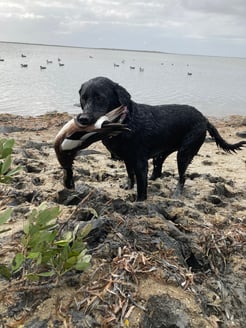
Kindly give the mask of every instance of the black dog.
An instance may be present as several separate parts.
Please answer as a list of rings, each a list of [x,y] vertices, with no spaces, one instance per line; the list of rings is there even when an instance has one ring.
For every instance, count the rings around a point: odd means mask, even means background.
[[[124,132],[117,136],[104,139],[103,143],[111,153],[124,161],[128,175],[129,181],[128,188],[133,188],[135,177],[137,181],[137,201],[144,201],[147,197],[147,187],[148,159],[153,158],[154,167],[151,179],[155,179],[161,176],[162,166],[165,159],[173,152],[177,151],[177,159],[179,176],[179,180],[177,188],[177,193],[182,192],[185,180],[185,171],[195,155],[196,155],[204,141],[206,136],[206,130],[213,137],[217,145],[227,152],[234,152],[242,147],[246,142],[242,141],[235,144],[228,144],[219,134],[216,128],[196,109],[187,105],[168,105],[152,106],[133,102],[129,93],[121,86],[107,78],[103,77],[96,77],[82,84],[80,91],[80,102],[83,113],[78,116],[78,120],[85,125],[94,123],[97,119],[113,109],[121,105],[127,106],[128,113],[124,121],[130,131]]]

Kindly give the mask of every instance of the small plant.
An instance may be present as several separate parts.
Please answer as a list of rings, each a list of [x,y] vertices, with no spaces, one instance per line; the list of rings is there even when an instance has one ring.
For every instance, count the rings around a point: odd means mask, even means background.
[[[1,225],[8,221],[11,216],[11,215],[13,211],[13,209],[9,208],[7,209],[6,210],[1,212],[0,215],[0,225]],[[4,232],[11,230],[8,228],[9,229],[0,230],[0,234]]]
[[[0,183],[9,183],[14,175],[22,168],[18,166],[14,169],[11,170],[11,164],[12,162],[11,155],[13,151],[14,141],[15,143],[14,139],[0,139]]]
[[[77,226],[72,232],[67,232],[60,240],[59,235],[59,227],[57,223],[57,217],[60,212],[59,207],[47,208],[46,204],[41,204],[38,208],[33,210],[28,216],[26,225],[24,227],[24,235],[21,241],[22,251],[16,254],[12,262],[10,267],[0,265],[0,272],[5,278],[10,279],[13,274],[23,270],[23,275],[29,279],[36,281],[43,277],[50,277],[59,278],[67,272],[74,269],[83,271],[89,266],[90,262],[91,256],[87,254],[87,250],[83,241],[92,228],[88,224],[83,230],[79,231]]]

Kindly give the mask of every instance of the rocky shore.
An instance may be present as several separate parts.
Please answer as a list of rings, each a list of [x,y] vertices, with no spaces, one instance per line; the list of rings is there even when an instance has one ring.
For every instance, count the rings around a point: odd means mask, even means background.
[[[73,230],[76,225],[90,222],[93,228],[87,239],[87,246],[92,257],[90,268],[85,272],[69,272],[58,284],[48,281],[43,285],[31,284],[13,279],[9,282],[0,277],[0,327],[102,327],[159,328],[163,327],[194,328],[245,328],[246,315],[246,148],[235,154],[228,154],[217,148],[215,143],[209,137],[188,169],[184,194],[179,198],[174,198],[173,194],[177,181],[177,167],[175,154],[171,155],[165,163],[162,178],[155,181],[149,181],[148,200],[144,202],[134,202],[135,191],[121,189],[127,177],[123,162],[111,160],[109,152],[99,142],[82,151],[75,161],[74,170],[76,189],[72,191],[64,189],[62,182],[62,171],[56,159],[53,144],[55,135],[71,117],[65,113],[49,113],[38,117],[26,117],[0,114],[0,138],[15,138],[13,165],[21,165],[22,169],[9,185],[0,185],[0,211],[10,206],[14,208],[13,216],[5,226],[7,231],[1,235],[0,247],[1,263],[8,263],[19,246],[24,222],[29,211],[43,202],[47,202],[51,206],[59,204],[61,211],[58,224],[65,224],[67,230]],[[224,138],[232,144],[246,137],[246,116],[231,116],[222,119],[210,118]]]

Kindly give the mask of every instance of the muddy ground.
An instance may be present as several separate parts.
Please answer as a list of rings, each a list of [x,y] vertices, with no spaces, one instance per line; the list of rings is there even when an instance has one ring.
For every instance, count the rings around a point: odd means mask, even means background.
[[[58,283],[48,280],[38,284],[28,283],[19,276],[7,281],[0,277],[0,327],[107,327],[154,328],[169,327],[188,328],[245,327],[246,316],[246,148],[234,155],[223,152],[208,138],[188,169],[184,194],[178,198],[173,197],[177,179],[177,171],[175,153],[166,160],[162,178],[155,181],[149,181],[148,200],[144,202],[134,202],[135,191],[124,190],[120,187],[126,181],[126,172],[122,162],[112,160],[107,150],[98,142],[82,152],[75,161],[74,170],[77,188],[73,191],[64,190],[62,183],[62,171],[57,162],[53,148],[53,141],[57,132],[71,116],[67,114],[50,113],[39,117],[26,117],[7,115],[0,115],[0,137],[15,139],[13,167],[20,164],[23,168],[10,185],[0,185],[0,211],[10,206],[15,209],[10,221],[3,227],[10,230],[1,235],[0,246],[1,263],[9,263],[18,249],[27,212],[45,201],[51,206],[59,204],[62,211],[58,222],[65,225],[67,230],[71,230],[79,223],[90,222],[93,228],[87,240],[89,252],[92,256],[91,267],[84,273],[73,271],[64,276]],[[210,118],[227,141],[236,142],[245,137],[246,117],[233,116],[220,119]]]

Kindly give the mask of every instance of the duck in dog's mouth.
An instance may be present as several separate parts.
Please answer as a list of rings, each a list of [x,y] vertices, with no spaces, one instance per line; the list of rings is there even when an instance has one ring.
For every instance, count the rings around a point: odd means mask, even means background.
[[[64,170],[64,185],[68,188],[74,188],[73,174],[72,167],[74,159],[79,151],[89,146],[93,143],[100,140],[105,137],[110,137],[115,136],[123,132],[130,130],[122,123],[127,115],[127,108],[124,106],[119,106],[105,115],[100,117],[94,124],[88,125],[83,125],[79,120],[80,115],[67,122],[58,133],[55,138],[54,147],[58,161]]]

